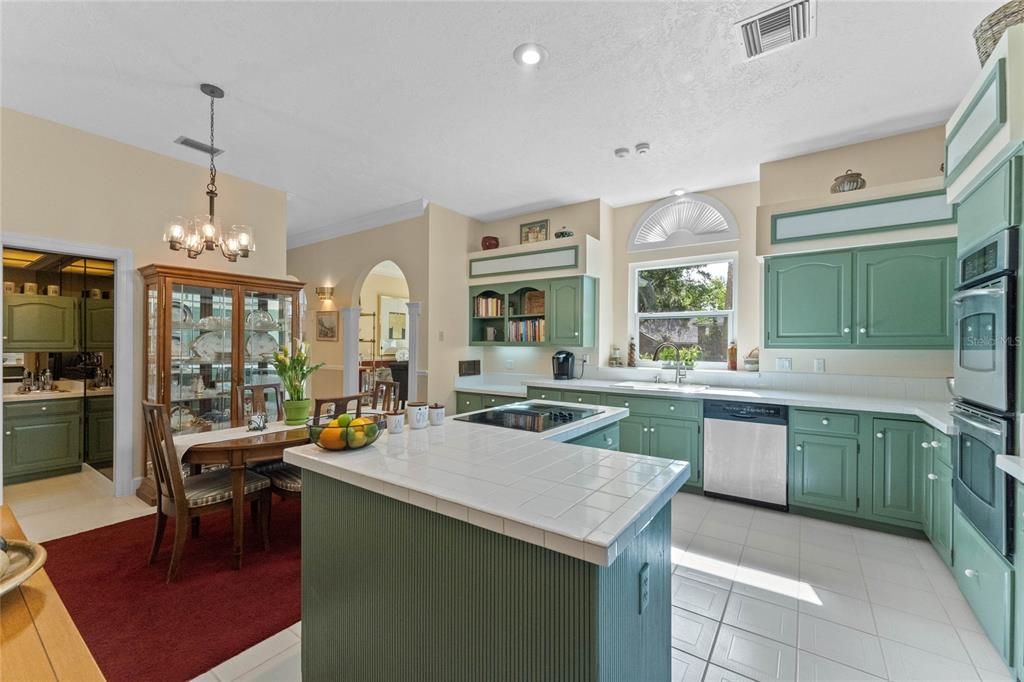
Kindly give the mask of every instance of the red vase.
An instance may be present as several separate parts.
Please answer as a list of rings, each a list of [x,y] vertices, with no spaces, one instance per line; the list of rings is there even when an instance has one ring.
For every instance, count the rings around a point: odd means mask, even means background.
[[[481,245],[483,250],[488,250],[495,249],[499,247],[499,241],[498,237],[494,236],[484,236],[481,241]]]

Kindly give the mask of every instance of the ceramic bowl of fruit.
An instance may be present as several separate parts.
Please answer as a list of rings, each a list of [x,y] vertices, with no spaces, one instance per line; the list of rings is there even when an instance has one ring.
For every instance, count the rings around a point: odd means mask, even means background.
[[[358,417],[348,414],[343,414],[333,418],[323,418],[311,420],[309,427],[311,441],[326,450],[336,451],[349,449],[353,450],[361,448],[371,444],[376,441],[385,426],[384,418],[375,417]]]

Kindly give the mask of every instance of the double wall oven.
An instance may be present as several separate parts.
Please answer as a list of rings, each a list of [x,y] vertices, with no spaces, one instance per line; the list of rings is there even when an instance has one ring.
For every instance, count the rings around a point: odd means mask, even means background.
[[[954,324],[954,390],[956,397],[952,414],[958,431],[958,446],[954,450],[954,501],[967,518],[1004,556],[1012,553],[1012,480],[995,465],[996,454],[1015,454],[1013,413],[1017,405],[1016,387],[1017,311],[1018,229],[1013,227],[1003,230],[959,255],[957,285],[952,301]]]

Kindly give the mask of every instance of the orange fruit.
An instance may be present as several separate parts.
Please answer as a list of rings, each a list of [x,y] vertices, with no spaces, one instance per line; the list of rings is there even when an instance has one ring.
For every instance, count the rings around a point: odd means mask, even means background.
[[[345,428],[324,428],[321,433],[318,444],[326,449],[333,450],[341,450],[346,447]]]

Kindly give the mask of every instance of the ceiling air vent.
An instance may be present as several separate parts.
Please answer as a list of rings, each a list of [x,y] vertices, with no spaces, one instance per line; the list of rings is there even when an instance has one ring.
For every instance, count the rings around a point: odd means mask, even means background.
[[[747,59],[753,59],[763,54],[786,46],[815,35],[816,0],[799,0],[774,7],[738,23]]]
[[[217,148],[188,137],[183,136],[179,136],[174,142],[191,149],[202,152],[205,155],[211,155],[216,156],[222,154],[224,150]]]

